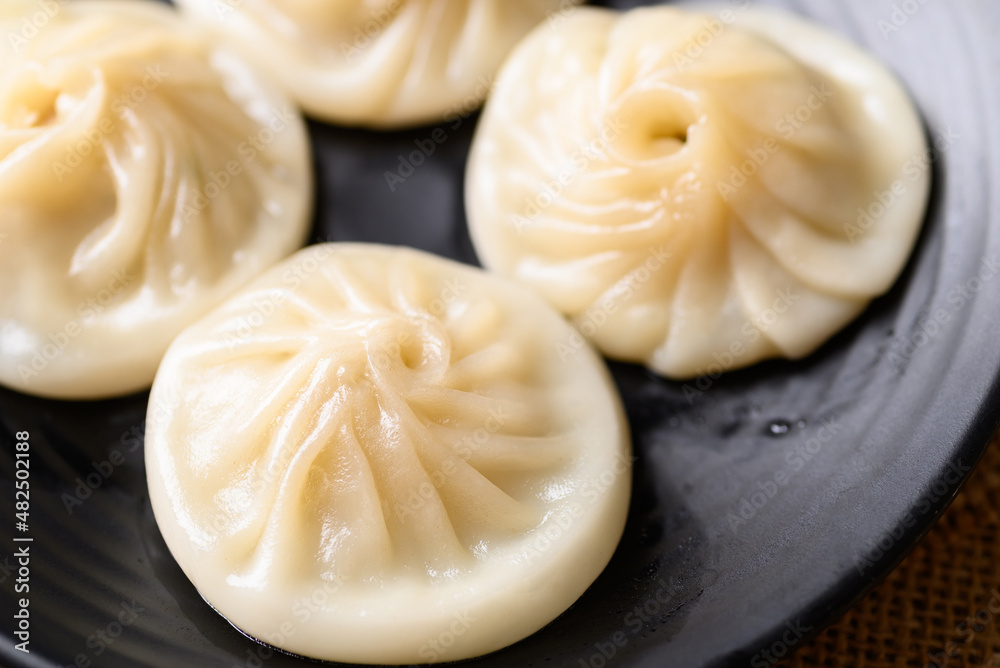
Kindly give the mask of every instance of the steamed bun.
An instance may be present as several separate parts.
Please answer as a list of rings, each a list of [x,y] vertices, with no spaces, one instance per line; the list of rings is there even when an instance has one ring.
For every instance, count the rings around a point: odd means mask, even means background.
[[[255,0],[176,0],[190,15],[213,27],[277,81],[283,83],[308,114],[330,122],[386,128],[438,122],[469,113],[479,105],[491,87],[494,72],[515,43],[546,17],[559,17],[582,0]]]
[[[540,629],[571,605],[606,566],[623,531],[631,486],[629,437],[617,394],[601,361],[564,319],[529,290],[479,270],[415,251],[360,244],[327,244],[306,249],[272,269],[178,337],[163,360],[150,397],[145,446],[150,497],[158,525],[174,557],[207,601],[245,633],[288,651],[322,660],[393,664],[464,659],[506,646]],[[561,345],[574,351],[562,361],[554,352]]]
[[[312,188],[310,154],[302,118],[282,94],[261,82],[246,65],[179,20],[175,12],[159,3],[3,0],[0,11],[0,159],[0,331],[0,383],[28,393],[61,398],[99,398],[148,388],[158,363],[173,337],[239,286],[301,245],[307,232]]]
[[[743,366],[774,356],[801,358],[817,348],[892,285],[907,260],[919,230],[929,191],[929,171],[921,168],[927,148],[921,122],[903,88],[881,64],[841,38],[792,15],[758,8],[726,10],[716,17],[664,6],[621,13],[598,9],[581,9],[561,23],[538,29],[516,48],[504,67],[476,134],[467,177],[468,214],[476,249],[485,265],[534,288],[575,323],[608,357],[645,364],[666,377],[683,378]]]

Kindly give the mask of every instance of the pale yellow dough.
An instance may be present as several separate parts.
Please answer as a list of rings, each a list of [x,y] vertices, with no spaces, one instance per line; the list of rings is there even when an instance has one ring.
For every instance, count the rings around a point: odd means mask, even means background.
[[[286,88],[310,115],[332,122],[381,128],[390,128],[440,122],[468,115],[480,105],[492,85],[495,71],[516,42],[543,20],[556,22],[582,0],[176,0],[193,17],[212,27]]]
[[[813,351],[892,285],[910,254],[924,214],[930,181],[922,124],[905,91],[885,67],[842,38],[803,19],[771,9],[731,7],[715,17],[663,6],[622,13],[584,8],[559,23],[540,28],[518,46],[507,61],[477,131],[467,177],[468,214],[477,251],[486,266],[531,286],[565,314],[609,357],[643,363],[667,377],[683,378],[738,368],[775,355],[798,359]]]
[[[333,661],[402,664],[465,659],[499,649],[537,631],[573,603],[606,566],[623,532],[631,486],[631,448],[619,398],[602,361],[559,314],[526,288],[473,268],[412,250],[360,244],[329,244],[307,248],[271,270],[178,337],[163,360],[151,393],[146,432],[146,464],[151,502],[160,529],[174,557],[204,598],[245,633],[296,654]],[[561,347],[573,350],[561,361],[554,351]]]
[[[3,0],[0,8],[0,164],[0,383],[27,393],[58,398],[90,399],[130,393],[150,386],[160,358],[177,333],[255,275],[302,245],[308,228],[312,188],[310,152],[302,118],[283,94],[260,81],[250,68],[181,20],[170,7],[150,2],[72,2]]]

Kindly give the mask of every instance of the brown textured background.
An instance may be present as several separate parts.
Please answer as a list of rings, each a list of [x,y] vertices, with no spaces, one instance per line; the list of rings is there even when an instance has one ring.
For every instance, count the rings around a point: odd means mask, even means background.
[[[900,566],[837,623],[780,665],[784,668],[846,667],[857,668],[1000,668],[1000,482],[1000,436],[998,432],[982,462],[949,510]]]

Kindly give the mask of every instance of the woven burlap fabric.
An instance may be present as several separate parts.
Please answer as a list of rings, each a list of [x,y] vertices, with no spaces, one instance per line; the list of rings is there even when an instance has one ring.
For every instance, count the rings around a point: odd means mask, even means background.
[[[998,433],[981,464],[952,506],[900,567],[833,626],[782,664],[784,668],[828,667],[875,668],[1000,668],[1000,493],[1000,437]]]

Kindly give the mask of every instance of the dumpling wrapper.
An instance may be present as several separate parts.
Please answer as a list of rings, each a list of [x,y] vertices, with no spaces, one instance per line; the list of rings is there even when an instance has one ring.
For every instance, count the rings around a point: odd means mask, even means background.
[[[903,88],[885,67],[844,39],[793,15],[764,8],[729,9],[716,16],[659,6],[622,13],[582,8],[562,22],[538,29],[519,45],[505,64],[477,131],[467,175],[467,207],[476,250],[486,266],[531,286],[567,316],[610,358],[645,364],[664,376],[680,379],[742,367],[772,356],[800,358],[812,352],[891,287],[909,257],[923,218],[929,191],[926,142],[921,122]]]
[[[161,533],[180,566],[209,603],[243,632],[292,653],[332,661],[399,664],[458,660],[500,649],[538,630],[569,607],[602,571],[615,549],[625,524],[631,485],[631,445],[620,401],[602,361],[559,314],[526,288],[476,269],[413,250],[361,244],[326,244],[305,249],[265,274],[178,338],[165,356],[150,397],[145,448],[150,499]],[[559,346],[572,346],[573,354],[560,361]]]
[[[286,88],[309,115],[331,122],[380,128],[396,128],[452,120],[466,116],[478,108],[492,86],[494,74],[512,47],[535,26],[549,18],[556,22],[580,0],[352,0],[176,0],[184,10],[219,33]]]
[[[311,153],[301,116],[283,94],[259,79],[244,63],[181,20],[172,8],[151,2],[38,1],[3,0],[0,11],[0,137],[0,363],[0,383],[26,393],[59,398],[94,399],[137,391],[150,386],[158,363],[174,336],[259,272],[300,247],[307,233],[312,195]]]

